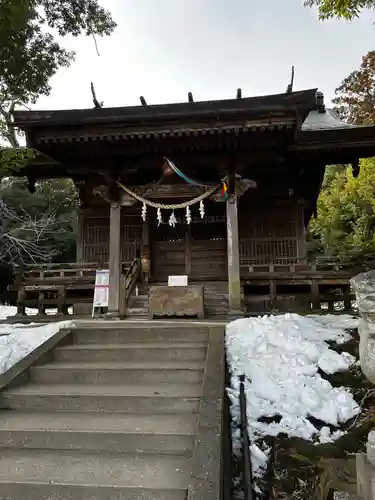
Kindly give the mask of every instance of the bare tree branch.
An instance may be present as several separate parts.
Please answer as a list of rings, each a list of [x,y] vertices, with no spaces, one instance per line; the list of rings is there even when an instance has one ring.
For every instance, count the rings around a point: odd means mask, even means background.
[[[29,262],[35,263],[51,261],[54,255],[58,254],[59,249],[53,248],[49,243],[50,238],[58,231],[64,221],[65,223],[69,218],[65,218],[57,217],[55,212],[45,213],[39,218],[33,218],[22,208],[22,215],[17,215],[0,197],[0,262],[5,262],[13,264],[23,264]]]
[[[96,37],[94,33],[92,33],[92,35],[94,42],[95,47],[97,55],[100,56],[100,55],[97,42]]]

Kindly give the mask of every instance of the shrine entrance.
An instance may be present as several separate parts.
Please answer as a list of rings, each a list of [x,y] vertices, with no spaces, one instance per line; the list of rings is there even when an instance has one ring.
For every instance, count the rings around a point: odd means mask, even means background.
[[[167,223],[159,226],[152,227],[151,246],[152,250],[151,273],[153,281],[162,282],[168,281],[168,275],[183,275],[187,274],[187,253],[186,249],[187,235],[187,225],[183,223],[178,223],[175,227],[171,227]]]
[[[217,204],[215,212],[220,212],[213,215],[207,215],[203,219],[195,215],[190,225],[186,224],[184,220],[178,219],[175,227],[171,227],[167,223],[152,227],[151,234],[152,260],[151,266],[152,272],[152,281],[161,282],[166,282],[169,275],[188,275],[191,281],[205,281],[227,280],[228,274],[225,208],[225,204]]]

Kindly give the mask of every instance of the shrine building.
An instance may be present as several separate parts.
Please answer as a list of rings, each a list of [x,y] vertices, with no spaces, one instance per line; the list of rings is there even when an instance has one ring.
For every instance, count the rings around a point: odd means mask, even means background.
[[[25,132],[28,146],[36,151],[36,155],[21,172],[32,186],[40,179],[71,178],[78,189],[80,202],[77,241],[77,264],[84,266],[90,262],[109,269],[109,313],[115,316],[124,313],[124,299],[128,303],[138,280],[149,290],[156,286],[166,286],[170,276],[187,276],[188,284],[207,286],[208,314],[214,314],[222,307],[214,298],[227,299],[226,314],[243,313],[246,290],[257,284],[259,297],[263,286],[272,286],[267,293],[277,295],[268,273],[289,273],[288,282],[307,266],[306,229],[316,210],[318,196],[327,164],[352,164],[354,176],[359,174],[359,158],[375,156],[375,128],[353,126],[342,122],[333,111],[325,107],[322,92],[310,89],[267,96],[243,98],[240,91],[235,99],[195,102],[190,93],[188,103],[148,105],[143,98],[140,106],[49,111],[15,111],[13,124]],[[267,273],[255,283],[255,274],[266,267]],[[128,275],[126,284],[120,277]]]

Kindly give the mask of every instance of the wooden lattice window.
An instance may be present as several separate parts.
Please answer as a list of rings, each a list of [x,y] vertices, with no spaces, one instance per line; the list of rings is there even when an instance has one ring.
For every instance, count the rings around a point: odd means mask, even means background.
[[[109,226],[106,220],[92,220],[88,219],[84,227],[84,241],[83,256],[85,262],[99,262],[103,263],[108,262],[109,256],[108,252],[109,250]]]

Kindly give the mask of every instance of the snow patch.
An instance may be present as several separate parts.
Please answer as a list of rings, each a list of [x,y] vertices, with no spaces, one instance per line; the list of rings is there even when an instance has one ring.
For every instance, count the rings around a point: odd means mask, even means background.
[[[358,327],[358,320],[346,315],[302,316],[293,313],[285,315],[240,319],[228,324],[226,328],[226,344],[228,361],[231,374],[231,386],[228,390],[231,406],[232,417],[235,423],[240,422],[239,397],[239,375],[246,374],[245,389],[247,404],[247,415],[251,442],[260,437],[267,436],[276,436],[281,433],[307,440],[317,440],[321,442],[332,442],[343,434],[339,431],[331,433],[329,427],[324,427],[319,431],[307,418],[312,417],[332,426],[337,427],[359,413],[360,409],[347,388],[335,388],[319,374],[319,370],[327,374],[348,370],[357,360],[348,353],[339,354],[328,347],[327,340],[343,343],[352,338],[344,329]],[[254,473],[259,474],[267,460],[267,451],[253,445],[251,449]],[[258,421],[262,417],[276,417],[274,421],[268,422]],[[234,435],[232,439],[237,440],[239,435]],[[238,449],[239,446],[236,442],[234,447]]]
[[[72,321],[64,321],[62,322],[55,322],[42,325],[38,324],[27,324],[29,325],[17,324],[12,325],[4,324],[0,325],[0,374],[5,373],[14,365],[33,351],[58,332],[62,328],[67,328],[74,325]],[[16,313],[16,308],[0,306],[0,317],[6,318]]]

